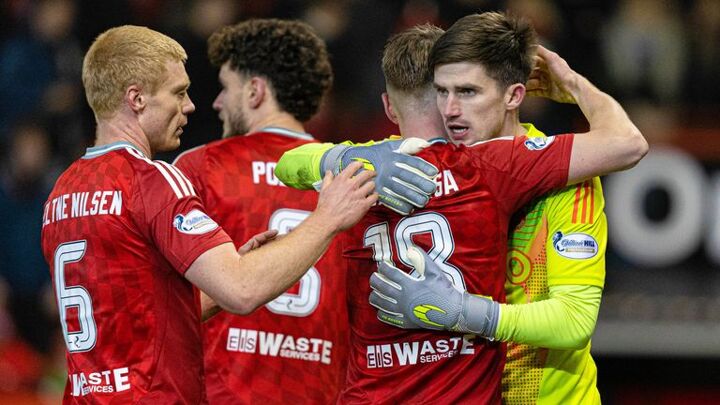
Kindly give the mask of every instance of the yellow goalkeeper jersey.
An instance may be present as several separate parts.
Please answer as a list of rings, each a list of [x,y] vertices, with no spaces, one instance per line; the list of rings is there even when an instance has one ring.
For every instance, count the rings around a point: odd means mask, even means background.
[[[529,204],[522,219],[512,232],[509,243],[506,285],[507,300],[508,304],[525,304],[548,299],[549,288],[554,285],[593,285],[603,288],[605,275],[605,250],[607,239],[607,227],[601,183],[598,177],[580,184],[571,186],[547,195]],[[581,350],[561,350],[541,348],[522,344],[508,343],[507,361],[503,377],[503,403],[511,404],[600,404],[600,397],[597,388],[597,370],[590,353],[590,343]],[[530,137],[545,136],[541,132],[530,125],[524,124]]]

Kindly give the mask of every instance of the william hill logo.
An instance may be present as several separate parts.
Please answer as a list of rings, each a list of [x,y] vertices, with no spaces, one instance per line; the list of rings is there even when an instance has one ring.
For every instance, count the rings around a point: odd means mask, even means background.
[[[183,233],[197,235],[206,233],[212,231],[218,227],[217,223],[213,220],[205,213],[196,209],[194,209],[184,215],[180,214],[175,216],[173,223],[173,226],[179,231]]]

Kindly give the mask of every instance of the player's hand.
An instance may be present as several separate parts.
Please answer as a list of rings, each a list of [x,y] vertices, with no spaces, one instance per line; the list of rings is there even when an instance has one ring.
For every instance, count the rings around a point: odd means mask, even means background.
[[[320,217],[321,223],[331,228],[333,232],[337,232],[348,229],[362,218],[372,205],[378,201],[378,195],[374,191],[376,187],[375,182],[371,180],[376,176],[376,172],[367,170],[361,171],[362,163],[354,162],[336,176],[329,171],[325,174],[316,209],[314,214]]]
[[[378,319],[385,323],[402,328],[409,329],[416,328],[474,333],[486,337],[493,337],[496,329],[500,305],[489,299],[471,295],[466,292],[461,292],[455,288],[449,278],[425,252],[411,245],[408,251],[408,258],[421,277],[415,278],[386,262],[380,263],[378,270],[371,277],[370,284],[373,290],[370,295],[369,303],[378,309]]]
[[[386,141],[368,146],[356,146],[338,145],[330,149],[323,157],[322,169],[336,173],[353,162],[363,162],[363,168],[376,171],[378,175],[375,181],[380,203],[403,215],[409,215],[414,208],[423,208],[428,202],[430,197],[436,190],[434,179],[438,174],[438,170],[435,166],[420,158],[410,155],[418,152],[431,144],[418,138],[410,138],[403,140]]]
[[[526,93],[531,96],[547,98],[556,102],[563,103],[577,104],[573,95],[568,91],[568,87],[577,78],[578,74],[572,70],[564,59],[560,57],[557,53],[550,51],[539,44],[535,58],[535,65],[526,84]]]
[[[255,235],[250,239],[243,245],[238,249],[238,254],[243,255],[252,250],[256,249],[261,246],[275,239],[278,233],[277,230],[270,229]]]

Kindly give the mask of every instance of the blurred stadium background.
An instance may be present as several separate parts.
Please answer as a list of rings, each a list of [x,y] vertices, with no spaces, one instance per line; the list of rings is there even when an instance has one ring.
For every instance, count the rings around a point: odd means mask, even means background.
[[[57,175],[93,141],[94,120],[84,98],[80,76],[82,56],[94,37],[108,27],[124,24],[148,25],[177,39],[189,53],[187,68],[193,83],[190,93],[197,109],[185,131],[181,151],[217,138],[222,127],[210,105],[217,93],[216,72],[207,62],[205,40],[218,27],[251,17],[299,18],[309,22],[328,43],[336,77],[333,91],[309,127],[319,140],[368,140],[396,131],[383,115],[380,94],[384,87],[379,61],[385,39],[393,33],[419,23],[430,22],[446,28],[459,17],[475,11],[511,10],[532,20],[544,44],[564,56],[571,66],[621,101],[650,142],[653,150],[636,169],[604,179],[610,230],[606,287],[592,349],[599,368],[599,385],[605,404],[696,404],[720,403],[720,131],[714,125],[720,114],[720,0],[315,0],[199,1],[183,0],[3,0],[0,7],[0,216],[5,227],[0,242],[0,403],[58,403],[64,384],[64,355],[47,269],[38,247],[43,202]],[[576,107],[556,105],[542,100],[527,100],[521,117],[549,133],[583,130],[586,124]]]

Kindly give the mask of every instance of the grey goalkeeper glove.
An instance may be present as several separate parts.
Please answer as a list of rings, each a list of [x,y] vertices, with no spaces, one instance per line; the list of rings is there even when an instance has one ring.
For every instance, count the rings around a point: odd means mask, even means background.
[[[434,166],[421,158],[409,155],[416,153],[431,144],[418,138],[409,138],[404,140],[385,141],[368,146],[337,145],[325,152],[321,160],[321,174],[330,169],[335,176],[344,168],[354,161],[361,161],[365,169],[377,171],[375,181],[380,203],[403,215],[409,215],[414,208],[423,208],[428,202],[430,197],[436,190],[434,179],[439,170]]]
[[[380,263],[378,271],[372,274],[370,284],[373,290],[370,295],[370,304],[378,309],[378,319],[385,323],[405,329],[421,329],[444,330],[472,333],[487,338],[494,338],[499,318],[500,307],[498,303],[486,298],[458,291],[447,276],[425,252],[411,245],[408,251],[408,258],[415,269],[421,274],[420,278],[415,278],[386,262]]]

